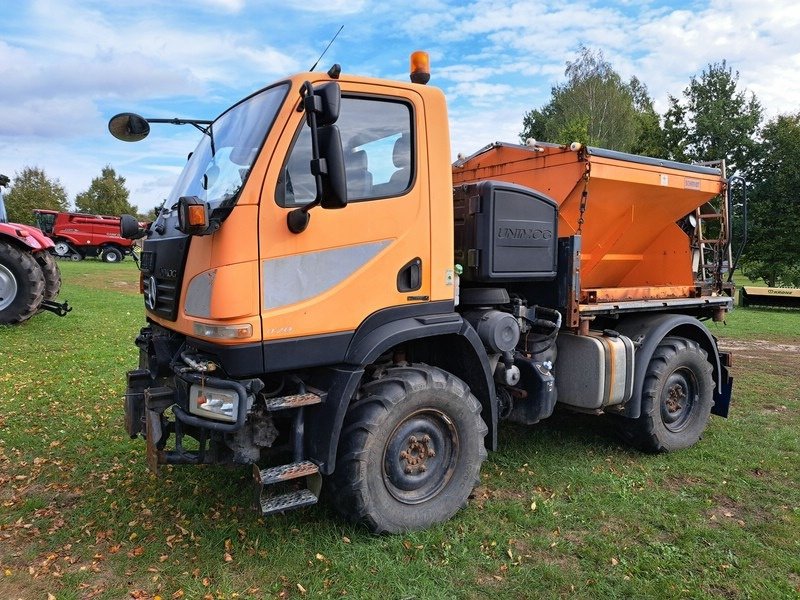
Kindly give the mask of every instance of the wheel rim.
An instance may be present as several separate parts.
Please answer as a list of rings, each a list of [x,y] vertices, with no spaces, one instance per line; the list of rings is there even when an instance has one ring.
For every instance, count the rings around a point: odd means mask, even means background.
[[[5,310],[13,302],[17,295],[18,291],[17,281],[12,272],[5,266],[0,264],[0,311]]]
[[[117,262],[118,258],[117,254],[112,251],[110,251],[106,253],[106,262],[112,263]]]
[[[69,252],[69,247],[65,242],[60,242],[55,244],[54,249],[55,253],[59,256],[66,256]]]
[[[452,477],[460,450],[458,435],[454,424],[443,412],[433,409],[425,409],[412,414],[399,424],[388,438],[384,448],[383,465],[385,486],[393,497],[406,504],[418,504],[426,501],[435,496],[445,487]]]
[[[676,432],[685,428],[690,420],[692,412],[697,400],[699,391],[699,385],[695,375],[689,368],[680,368],[675,371],[667,378],[661,394],[661,414],[663,423],[668,430]]]

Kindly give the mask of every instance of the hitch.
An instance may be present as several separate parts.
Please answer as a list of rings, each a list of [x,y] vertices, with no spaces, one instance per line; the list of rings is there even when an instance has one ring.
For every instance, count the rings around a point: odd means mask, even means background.
[[[66,316],[66,314],[72,311],[72,307],[70,307],[67,301],[60,303],[55,302],[47,300],[43,300],[40,305],[40,309],[55,313],[56,315],[61,317]]]

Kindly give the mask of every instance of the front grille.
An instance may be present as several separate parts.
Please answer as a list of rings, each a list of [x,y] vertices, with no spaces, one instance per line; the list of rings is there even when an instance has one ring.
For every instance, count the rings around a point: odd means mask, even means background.
[[[151,295],[151,291],[152,280],[156,283],[155,305],[151,307],[147,305],[153,312],[174,321],[176,310],[176,303],[178,292],[178,286],[176,281],[153,278],[144,278],[144,296],[146,304]]]

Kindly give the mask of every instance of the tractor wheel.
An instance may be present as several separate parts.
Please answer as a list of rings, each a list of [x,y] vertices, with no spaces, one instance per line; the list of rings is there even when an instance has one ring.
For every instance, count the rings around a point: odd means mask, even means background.
[[[650,452],[665,452],[688,448],[699,440],[707,424],[713,403],[713,389],[712,366],[708,361],[706,352],[694,341],[679,337],[666,337],[661,342],[654,353],[647,370],[643,388],[641,416],[633,422],[633,441],[644,450]]]
[[[0,324],[10,324],[24,322],[36,313],[43,299],[45,284],[45,280],[42,271],[33,255],[28,252],[6,243],[0,241]]]
[[[53,250],[56,255],[60,257],[68,257],[71,252],[71,248],[69,244],[65,241],[58,241],[54,246]]]
[[[339,512],[352,521],[364,523],[374,533],[418,530],[448,519],[467,503],[468,496],[478,483],[481,465],[486,457],[484,438],[488,430],[480,415],[482,408],[465,383],[445,371],[422,364],[390,368],[382,378],[366,383],[348,410],[341,434],[336,468],[329,480],[332,502]]]
[[[122,252],[117,248],[112,246],[108,246],[102,249],[101,256],[102,262],[111,263],[117,263],[123,260],[124,257]]]
[[[48,251],[35,253],[35,258],[41,269],[44,276],[45,284],[44,295],[43,300],[54,300],[57,296],[61,287],[61,276],[59,268],[53,256]]]
[[[83,260],[84,256],[77,252],[75,252],[71,254],[70,253],[69,257],[71,261],[76,262]]]

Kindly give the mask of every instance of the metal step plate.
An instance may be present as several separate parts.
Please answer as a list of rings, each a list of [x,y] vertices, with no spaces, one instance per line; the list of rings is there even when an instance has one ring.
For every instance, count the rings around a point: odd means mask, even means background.
[[[266,404],[268,411],[275,411],[296,408],[303,406],[313,405],[322,403],[323,399],[321,395],[311,392],[307,393],[273,398],[267,399]]]
[[[255,482],[263,486],[317,474],[320,470],[312,461],[302,461],[260,470],[254,464],[253,473]]]
[[[267,516],[282,512],[311,506],[317,503],[318,499],[309,489],[304,489],[298,491],[268,498],[263,498],[260,502],[260,507],[262,516]]]

